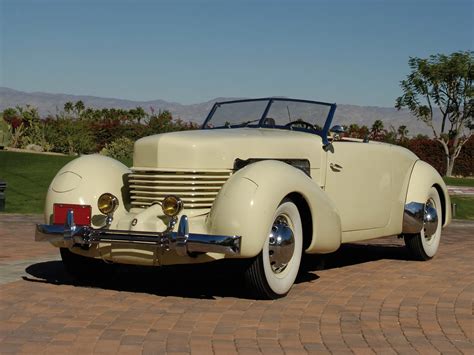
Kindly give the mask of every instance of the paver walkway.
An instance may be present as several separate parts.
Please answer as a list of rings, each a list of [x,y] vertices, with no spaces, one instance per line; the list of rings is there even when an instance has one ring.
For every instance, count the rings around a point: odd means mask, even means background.
[[[36,216],[0,215],[0,353],[97,353],[101,352],[146,353],[273,353],[385,353],[390,354],[428,353],[474,353],[472,303],[474,295],[474,223],[454,222],[444,233],[439,255],[429,262],[410,261],[400,239],[390,238],[344,246],[339,252],[324,258],[313,257],[306,265],[294,288],[286,298],[273,301],[257,301],[245,298],[236,270],[225,265],[175,268],[160,270],[124,268],[117,280],[98,285],[77,283],[66,274],[54,248],[46,244],[33,243],[33,222],[41,220]]]
[[[450,195],[459,195],[470,196],[474,196],[474,187],[460,186],[447,186],[448,190]]]

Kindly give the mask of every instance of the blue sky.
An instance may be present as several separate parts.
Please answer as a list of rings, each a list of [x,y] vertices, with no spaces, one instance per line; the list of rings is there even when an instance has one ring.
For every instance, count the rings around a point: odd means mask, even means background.
[[[218,97],[255,97],[276,95],[360,105],[392,106],[399,91],[398,83],[408,72],[407,60],[409,56],[425,57],[431,54],[473,49],[474,28],[473,1],[460,0],[430,1],[335,0],[331,1],[277,0],[188,1],[102,0],[0,0],[0,85],[20,90],[81,94],[142,100],[162,99],[184,103],[195,103]]]

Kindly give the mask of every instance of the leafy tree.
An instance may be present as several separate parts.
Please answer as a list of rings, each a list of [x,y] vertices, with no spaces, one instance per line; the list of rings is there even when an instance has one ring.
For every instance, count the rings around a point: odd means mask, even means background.
[[[14,108],[6,108],[3,112],[3,117],[5,121],[10,122],[17,118],[18,117],[18,113],[16,109]]]
[[[447,55],[441,54],[433,55],[428,58],[422,58],[410,57],[408,63],[411,71],[407,78],[400,83],[403,95],[397,98],[395,108],[400,109],[406,107],[419,119],[426,123],[431,129],[435,138],[443,147],[447,163],[446,176],[452,176],[455,160],[459,155],[463,146],[469,139],[474,128],[473,120],[474,102],[474,90],[472,86],[474,75],[474,51],[462,51]],[[441,116],[441,128],[435,127],[434,118],[439,112]]]
[[[150,128],[152,133],[160,133],[169,132],[177,130],[174,126],[173,118],[170,112],[166,110],[161,112],[161,109],[157,115],[152,115],[148,123],[148,127]]]

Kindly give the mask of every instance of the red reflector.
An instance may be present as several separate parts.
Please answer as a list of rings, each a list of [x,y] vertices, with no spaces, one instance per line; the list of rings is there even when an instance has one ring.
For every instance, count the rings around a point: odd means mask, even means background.
[[[91,205],[62,204],[54,204],[53,212],[54,210],[53,219],[53,224],[59,224],[64,225],[66,221],[66,215],[69,210],[73,210],[74,216],[74,220],[75,224],[80,225],[90,225],[91,215]]]

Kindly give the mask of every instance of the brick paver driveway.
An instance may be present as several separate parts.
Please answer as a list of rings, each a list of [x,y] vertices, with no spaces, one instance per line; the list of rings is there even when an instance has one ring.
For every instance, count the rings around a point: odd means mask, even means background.
[[[313,257],[307,264],[295,287],[287,297],[276,301],[257,301],[245,298],[236,270],[225,265],[197,267],[191,272],[190,267],[159,270],[124,268],[116,281],[101,285],[79,284],[68,277],[57,258],[55,249],[46,244],[33,243],[33,222],[39,220],[37,216],[27,217],[0,215],[0,298],[0,353],[14,352],[35,353],[97,352],[194,353],[293,353],[318,352],[353,353],[474,353],[472,303],[474,292],[474,252],[473,247],[474,223],[455,222],[445,231],[439,255],[430,262],[410,261],[400,240],[393,238],[344,246],[339,252],[323,259]],[[28,223],[26,227],[19,224],[23,220]]]

